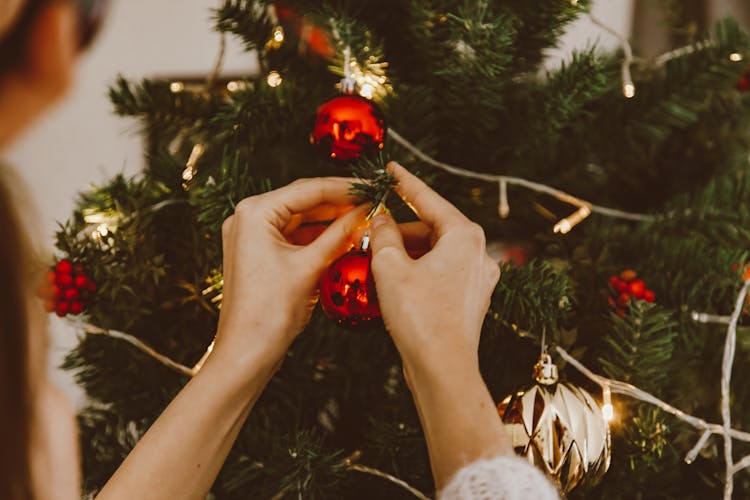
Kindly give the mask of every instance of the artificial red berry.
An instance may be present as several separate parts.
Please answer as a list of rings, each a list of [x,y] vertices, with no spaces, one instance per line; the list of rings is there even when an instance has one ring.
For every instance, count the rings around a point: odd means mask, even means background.
[[[50,295],[56,299],[59,299],[62,295],[63,291],[62,290],[59,286],[55,285],[53,285],[50,289]]]
[[[74,281],[74,284],[76,288],[82,289],[87,287],[89,282],[88,281],[87,277],[83,275],[77,275]]]
[[[643,298],[646,302],[653,303],[655,300],[655,295],[653,291],[651,290],[645,290],[644,293]]]
[[[71,274],[58,274],[56,279],[56,283],[59,287],[64,288],[70,288],[73,284],[73,278]]]
[[[97,290],[97,286],[93,282],[89,281],[88,285],[88,289],[90,292],[94,292]]]
[[[628,287],[630,292],[634,297],[639,299],[643,297],[646,290],[646,287],[644,281],[639,279],[636,279],[629,283]]]
[[[615,312],[616,315],[621,318],[625,317],[626,314],[624,310],[622,309],[616,309]]]
[[[637,273],[633,270],[628,269],[630,270],[625,270],[620,273],[620,278],[624,281],[629,282],[637,278]]]
[[[615,276],[611,276],[609,279],[609,283],[611,286],[616,288],[617,286],[617,285],[620,281],[619,277]]]
[[[48,271],[45,277],[46,282],[49,284],[53,284],[56,282],[57,274],[54,270],[49,270],[51,271]]]
[[[56,267],[56,270],[58,274],[71,274],[73,270],[73,264],[68,260],[66,259],[59,262],[58,263]]]
[[[74,272],[74,274],[79,275],[84,275],[85,273],[85,269],[83,265],[79,263],[77,264],[75,264],[73,268]]]
[[[82,313],[83,309],[83,304],[80,302],[73,302],[71,306],[70,307],[70,313],[74,315],[77,315]]]
[[[68,302],[62,301],[57,304],[56,309],[56,314],[61,317],[63,317],[67,315],[70,309],[70,305]]]
[[[66,290],[65,289],[64,295],[65,299],[72,302],[78,300],[80,296],[80,295],[79,291],[75,288],[70,288]]]
[[[615,288],[617,292],[624,293],[628,291],[628,285],[626,282],[622,281],[618,281],[617,286],[616,284]]]
[[[44,304],[45,310],[50,313],[56,311],[56,302],[53,300],[46,300]]]
[[[631,299],[630,295],[626,293],[622,293],[619,298],[617,302],[617,304],[621,307],[623,307],[627,305]]]
[[[748,76],[742,76],[738,81],[737,86],[738,90],[743,91],[747,91],[750,87],[750,82],[747,77]]]

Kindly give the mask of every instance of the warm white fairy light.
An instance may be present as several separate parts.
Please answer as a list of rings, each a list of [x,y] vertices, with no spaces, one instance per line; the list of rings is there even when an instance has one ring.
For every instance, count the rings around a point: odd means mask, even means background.
[[[197,172],[196,164],[205,151],[205,145],[198,143],[194,145],[194,146],[182,174],[183,186],[187,190],[189,182],[193,180]]]
[[[240,88],[240,84],[236,81],[229,81],[226,86],[227,90],[231,93],[237,92]]]
[[[359,91],[359,94],[363,97],[367,99],[372,99],[374,95],[375,88],[370,84],[368,83],[364,83],[366,84],[363,84]]]
[[[184,91],[185,87],[184,83],[179,81],[175,81],[170,84],[170,91],[173,93],[180,93]]]
[[[507,189],[507,180],[501,179],[499,182],[499,198],[498,213],[501,218],[506,219],[510,214],[510,208],[508,200]]]
[[[555,225],[553,229],[554,233],[567,234],[577,225],[585,219],[591,214],[591,208],[586,205],[582,206],[575,212],[569,216],[563,219]]]
[[[282,26],[278,26],[274,29],[272,37],[275,42],[279,43],[279,44],[283,42],[285,38],[284,30]]]
[[[623,84],[623,94],[625,97],[629,99],[635,97],[636,93],[636,88],[633,82],[628,81]]]
[[[97,239],[104,238],[108,236],[109,234],[109,230],[108,226],[104,223],[103,223],[99,225],[98,225],[94,231],[96,235]]]
[[[739,62],[743,60],[743,58],[742,54],[738,53],[734,52],[736,53],[731,53],[729,56],[730,61],[735,62]]]
[[[267,84],[271,87],[277,87],[281,85],[283,81],[282,77],[278,71],[273,70],[268,73],[266,80]]]

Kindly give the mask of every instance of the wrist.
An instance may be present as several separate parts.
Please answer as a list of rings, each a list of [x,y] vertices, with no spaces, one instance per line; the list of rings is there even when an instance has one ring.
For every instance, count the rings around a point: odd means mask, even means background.
[[[275,374],[285,355],[288,348],[287,344],[279,340],[281,336],[276,336],[268,332],[265,336],[274,338],[275,342],[265,342],[259,338],[254,342],[235,342],[232,336],[226,336],[227,330],[220,330],[217,335],[213,350],[206,360],[204,367],[219,368],[226,376],[243,381],[250,381],[259,377],[267,381]]]
[[[413,355],[403,357],[404,370],[413,392],[417,389],[429,389],[434,387],[455,385],[460,388],[462,383],[471,380],[481,379],[477,353],[465,348],[455,346],[450,349],[445,349],[438,352],[434,349],[425,349]]]

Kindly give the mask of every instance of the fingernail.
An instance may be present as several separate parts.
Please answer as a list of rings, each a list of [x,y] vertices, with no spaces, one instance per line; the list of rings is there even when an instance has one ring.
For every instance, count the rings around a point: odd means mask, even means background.
[[[372,219],[371,218],[370,225],[371,229],[376,229],[386,223],[389,216],[387,214],[383,213],[376,216]]]
[[[387,165],[386,168],[389,172],[393,173],[396,167],[400,167],[403,168],[398,162],[394,161],[390,161]]]

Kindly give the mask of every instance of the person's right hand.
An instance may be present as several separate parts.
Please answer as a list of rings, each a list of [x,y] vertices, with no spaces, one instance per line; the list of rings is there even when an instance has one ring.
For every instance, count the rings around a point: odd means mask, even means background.
[[[485,236],[482,227],[468,220],[459,210],[398,164],[391,163],[389,167],[399,183],[395,190],[420,218],[422,222],[408,224],[408,230],[400,229],[389,215],[378,215],[371,222],[372,269],[384,322],[402,356],[405,372],[449,366],[476,369],[479,338],[482,324],[488,308],[491,296],[500,274],[498,264],[487,255],[485,248]],[[412,259],[405,250],[404,237],[411,246],[420,239],[432,248],[418,259]]]

